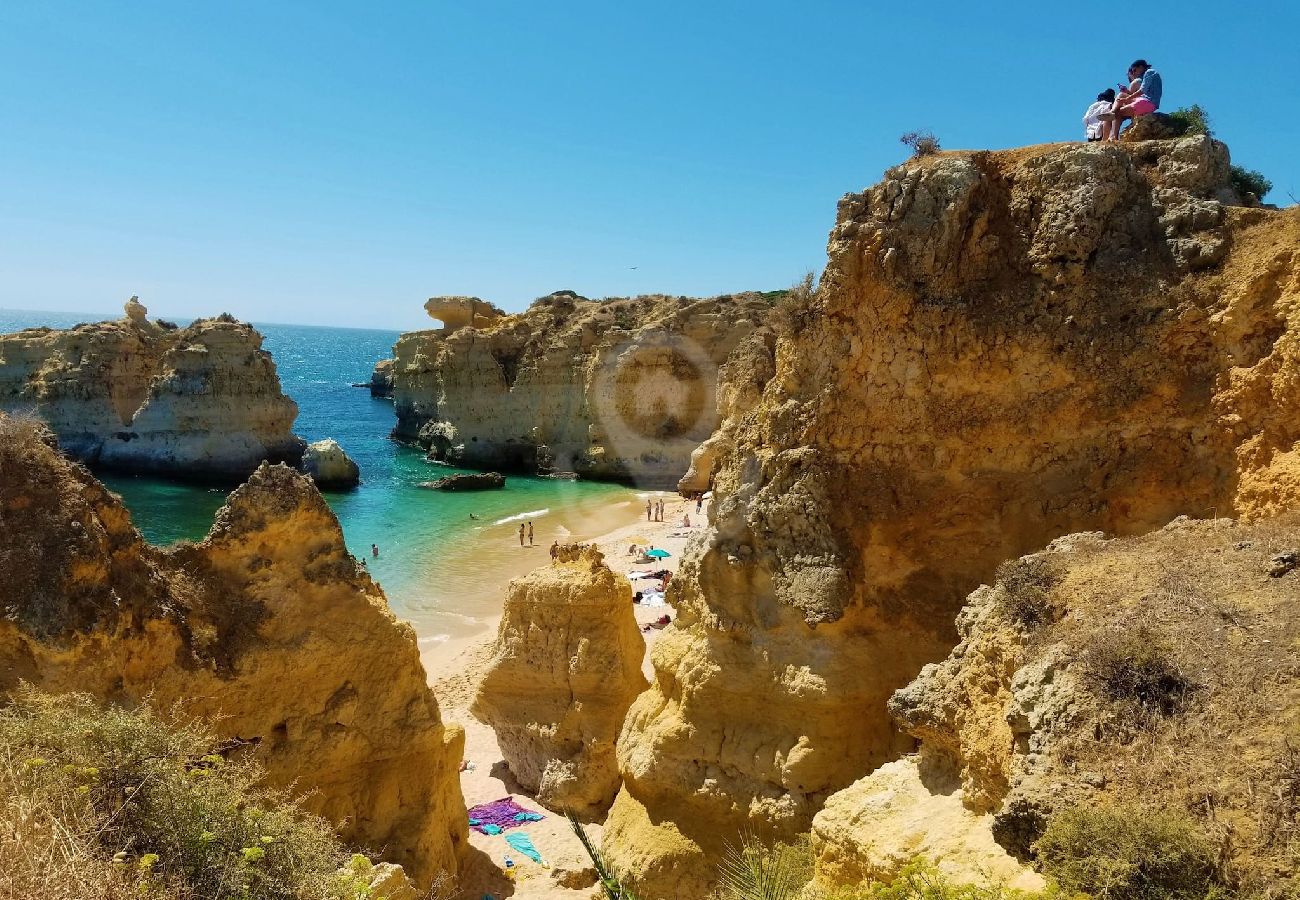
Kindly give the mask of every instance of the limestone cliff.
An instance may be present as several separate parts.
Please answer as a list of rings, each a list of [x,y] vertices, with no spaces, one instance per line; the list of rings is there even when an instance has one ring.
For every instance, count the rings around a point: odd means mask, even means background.
[[[51,691],[78,690],[118,703],[182,704],[195,715],[220,716],[213,725],[236,745],[257,753],[274,783],[304,795],[306,807],[340,824],[344,839],[375,850],[425,884],[440,870],[454,871],[467,835],[457,771],[464,739],[461,730],[444,726],[421,665],[413,631],[390,614],[383,593],[346,550],[337,521],[310,480],[282,466],[264,465],[229,498],[204,541],[161,550],[143,542],[120,501],[82,468],[32,437],[32,426],[0,415],[0,692],[24,680]]]
[[[704,895],[712,879],[709,858],[743,828],[774,838],[806,831],[829,796],[912,747],[888,720],[886,698],[956,643],[953,620],[964,596],[999,565],[1066,533],[1097,529],[1127,535],[1156,529],[1179,514],[1261,516],[1300,503],[1300,213],[1230,208],[1227,149],[1203,136],[1176,141],[1044,146],[1000,153],[942,153],[892,168],[877,187],[842,199],[818,291],[779,309],[774,373],[758,403],[724,426],[708,532],[693,544],[668,595],[679,614],[652,651],[655,680],[630,711],[617,748],[624,782],[607,824],[604,848],[647,898]]]
[[[59,437],[61,447],[78,459],[107,468],[190,477],[228,479],[247,477],[263,460],[296,462],[303,452],[302,442],[291,433],[297,405],[282,393],[271,355],[261,349],[262,337],[252,327],[227,316],[197,321],[182,330],[145,319],[145,309],[133,297],[122,320],[82,325],[66,330],[38,328],[0,337],[0,411],[31,411],[46,421]]]
[[[608,810],[620,785],[615,755],[615,741],[629,705],[647,685],[640,668],[646,646],[635,620],[628,578],[609,569],[594,548],[562,547],[557,561],[510,583],[491,664],[478,689],[472,712],[495,730],[505,760],[519,782],[549,808],[590,819]]]
[[[1071,804],[1114,802],[1191,811],[1223,844],[1229,868],[1248,896],[1282,896],[1281,886],[1300,877],[1300,866],[1292,853],[1300,810],[1300,762],[1294,744],[1300,722],[1300,519],[1293,515],[1248,526],[1228,520],[1178,520],[1148,536],[1109,540],[1097,533],[1061,537],[1045,550],[1001,567],[997,581],[974,592],[958,620],[961,642],[944,662],[927,666],[914,682],[894,695],[889,708],[920,744],[911,796],[886,795],[876,773],[833,797],[815,821],[814,840],[823,884],[844,883],[846,873],[889,864],[874,847],[854,846],[847,818],[875,807],[875,833],[888,834],[925,809],[952,808],[955,795],[965,817],[978,822],[953,849],[1005,861],[1007,851],[1025,858],[1052,813]]]
[[[592,478],[628,480],[656,488],[673,486],[690,465],[690,455],[717,425],[717,368],[766,316],[771,302],[757,294],[707,299],[655,296],[593,301],[565,291],[542,298],[519,315],[483,314],[491,306],[470,298],[434,298],[428,308],[448,324],[442,329],[403,334],[394,348],[393,385],[398,438],[419,443],[436,459],[472,467],[532,472],[573,471]],[[473,326],[468,318],[471,305],[476,312]]]

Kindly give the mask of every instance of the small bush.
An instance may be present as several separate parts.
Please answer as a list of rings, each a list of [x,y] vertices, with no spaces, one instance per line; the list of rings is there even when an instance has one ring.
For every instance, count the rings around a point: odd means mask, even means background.
[[[1257,170],[1251,170],[1239,165],[1231,165],[1230,176],[1233,187],[1245,199],[1253,198],[1257,201],[1261,201],[1273,188],[1272,182]]]
[[[1182,672],[1172,659],[1172,651],[1148,628],[1140,627],[1122,633],[1102,635],[1086,656],[1086,672],[1100,687],[1109,700],[1133,704],[1144,713],[1169,716],[1179,711],[1195,686]]]
[[[1213,135],[1213,131],[1210,118],[1205,109],[1197,104],[1187,107],[1182,107],[1171,112],[1168,116],[1180,135],[1198,134]]]
[[[939,152],[941,148],[939,139],[929,130],[919,130],[903,133],[899,141],[911,149],[914,157],[922,157]]]
[[[1058,611],[1053,603],[1052,592],[1059,577],[1043,558],[1032,557],[1004,562],[998,569],[996,577],[1002,588],[1001,601],[1007,613],[1015,622],[1031,630],[1052,622],[1058,617]]]
[[[807,272],[802,279],[782,294],[773,307],[772,316],[773,326],[777,332],[786,335],[798,334],[813,324],[816,292],[814,286],[815,275],[811,272]]]
[[[328,822],[302,811],[284,795],[257,787],[264,773],[251,759],[221,755],[212,736],[203,726],[166,721],[147,710],[103,709],[87,695],[53,696],[23,687],[0,715],[0,891],[0,896],[183,898],[216,896],[265,900],[332,900],[362,896],[353,880],[337,874],[349,857]],[[93,892],[78,893],[77,884],[96,886]]]
[[[1036,846],[1041,869],[1066,894],[1086,894],[1096,900],[1200,900],[1224,892],[1219,876],[1215,849],[1197,826],[1185,814],[1123,806],[1077,807],[1055,814]]]

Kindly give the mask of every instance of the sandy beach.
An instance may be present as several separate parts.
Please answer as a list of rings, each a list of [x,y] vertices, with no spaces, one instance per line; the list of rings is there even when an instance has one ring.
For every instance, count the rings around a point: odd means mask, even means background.
[[[471,857],[459,885],[465,897],[526,898],[533,900],[566,900],[592,896],[590,863],[565,818],[541,807],[514,781],[504,763],[493,731],[469,715],[468,708],[493,652],[498,614],[489,631],[426,655],[425,664],[446,720],[461,725],[466,731],[465,769],[462,773],[462,789],[468,807],[512,796],[522,806],[546,817],[524,829],[545,861],[540,865],[515,852],[500,835],[492,836],[470,830]],[[675,575],[686,543],[704,531],[708,500],[698,514],[695,503],[668,492],[638,493],[639,504],[619,504],[616,522],[603,521],[608,530],[584,541],[576,532],[571,540],[597,544],[612,570],[624,573],[666,570]],[[643,627],[664,615],[674,615],[670,606],[633,608],[646,640],[645,673],[650,677],[649,652],[660,631]],[[504,567],[491,587],[502,600],[509,580],[538,566],[538,556],[524,552],[518,567]],[[657,564],[639,564],[627,551],[632,544],[657,547],[672,554]],[[665,500],[664,522],[646,522],[645,500]],[[643,579],[632,583],[635,591],[643,585],[659,585],[659,580]],[[598,844],[601,826],[587,825],[588,832]],[[512,860],[513,883],[507,876],[506,858]],[[691,527],[682,527],[683,516],[689,515]],[[544,554],[550,540],[540,547]]]

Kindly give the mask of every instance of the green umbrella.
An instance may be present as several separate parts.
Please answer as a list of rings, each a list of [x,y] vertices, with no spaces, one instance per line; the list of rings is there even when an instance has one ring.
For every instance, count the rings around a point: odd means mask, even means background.
[[[664,558],[672,556],[668,551],[656,548],[647,552],[647,556],[654,558]]]

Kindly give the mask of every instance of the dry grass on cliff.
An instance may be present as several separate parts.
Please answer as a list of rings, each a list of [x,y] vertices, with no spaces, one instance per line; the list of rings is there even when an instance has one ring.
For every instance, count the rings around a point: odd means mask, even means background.
[[[1139,803],[1190,814],[1221,853],[1226,878],[1246,894],[1269,897],[1300,891],[1300,615],[1300,570],[1273,576],[1276,556],[1300,547],[1300,519],[1293,516],[1244,527],[1227,520],[1175,523],[1160,532],[1075,551],[1050,600],[1030,603],[1031,608],[1057,605],[1059,620],[1032,636],[1029,662],[1043,649],[1069,661],[1084,690],[1074,701],[1075,724],[1052,740],[1053,767],[1069,782],[1081,772],[1094,773],[1105,785],[1092,802]]]
[[[304,813],[282,795],[257,788],[262,772],[252,761],[215,752],[213,738],[203,727],[166,720],[143,710],[104,709],[90,696],[51,696],[23,687],[0,713],[0,896],[88,900],[238,898],[343,900],[364,897],[364,877],[338,874],[350,857],[325,821]]]

